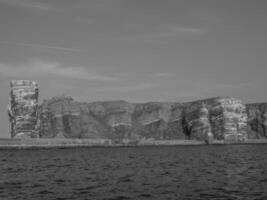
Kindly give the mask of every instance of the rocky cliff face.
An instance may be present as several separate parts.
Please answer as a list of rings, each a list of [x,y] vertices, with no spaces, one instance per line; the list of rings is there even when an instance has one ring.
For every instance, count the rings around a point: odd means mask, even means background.
[[[222,140],[236,141],[243,140],[247,138],[247,117],[246,108],[244,104],[238,99],[232,98],[213,98],[211,99],[202,100],[187,104],[184,115],[185,122],[184,124],[187,135],[189,135],[191,139],[198,139],[202,140],[212,135],[213,139]]]
[[[258,103],[256,104],[249,104],[247,105],[248,121],[248,137],[251,138],[256,139],[267,138],[267,103]]]
[[[36,82],[32,81],[10,81],[11,88],[10,99],[8,107],[8,112],[11,124],[11,137],[18,137],[64,138],[100,138],[111,139],[120,141],[126,139],[134,140],[149,139],[163,140],[176,139],[212,140],[239,141],[249,138],[258,139],[263,138],[267,138],[267,103],[244,105],[239,99],[231,98],[213,98],[185,103],[165,102],[131,103],[124,101],[112,101],[85,103],[76,102],[70,97],[55,97],[49,100],[45,100],[42,104],[38,106],[38,86]]]
[[[177,103],[155,102],[134,104],[123,101],[110,101],[104,102],[82,103],[75,102],[71,97],[59,97],[45,101],[39,108],[39,116],[40,122],[39,131],[40,137],[91,138],[109,138],[117,140],[128,139],[137,140],[145,138],[148,139],[187,139],[206,140],[211,138],[229,140],[243,140],[247,138],[247,114],[245,105],[240,100],[232,98],[215,98],[186,103]]]
[[[8,111],[9,117],[11,124],[11,137],[36,137],[39,135],[34,131],[36,128],[37,117],[38,101],[38,86],[36,82],[32,81],[15,80],[10,83],[11,90],[8,107]]]

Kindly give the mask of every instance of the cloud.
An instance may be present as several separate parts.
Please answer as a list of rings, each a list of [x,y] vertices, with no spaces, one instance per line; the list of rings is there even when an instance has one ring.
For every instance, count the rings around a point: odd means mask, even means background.
[[[51,49],[62,51],[77,52],[86,53],[90,53],[90,51],[82,49],[70,48],[63,47],[57,46],[43,45],[27,43],[19,42],[2,41],[0,41],[0,44],[10,45],[21,46],[29,47],[40,48]]]
[[[122,86],[116,86],[100,87],[96,88],[92,87],[91,86],[90,91],[105,92],[105,91],[112,92],[131,92],[139,90],[143,90],[150,89],[158,86],[156,85],[158,84],[146,83],[141,83],[137,84]]]
[[[207,30],[199,28],[188,27],[180,26],[171,26],[167,27],[162,27],[162,30],[159,31],[151,34],[150,37],[154,38],[171,37],[181,36],[188,35],[199,35],[207,32]]]
[[[167,39],[174,39],[178,37],[197,36],[203,35],[204,34],[208,32],[208,30],[201,28],[188,27],[180,26],[171,26],[159,25],[154,27],[150,30],[143,30],[143,32],[141,27],[141,29],[138,33],[127,35],[121,35],[118,37],[109,37],[103,40],[106,41],[118,41],[132,43],[138,42],[153,43],[159,43],[163,42]]]
[[[169,77],[173,76],[173,74],[162,72],[164,73],[157,73],[152,76],[156,77]]]
[[[200,28],[185,27],[179,26],[172,26],[174,27],[170,27],[169,30],[176,33],[186,33],[197,34],[201,34],[206,32],[207,30]]]
[[[80,23],[88,25],[93,25],[91,24],[95,23],[95,20],[91,18],[87,18],[78,16],[76,17],[75,17],[71,20],[76,23]]]
[[[257,84],[257,81],[250,81],[248,82],[244,82],[233,84],[221,84],[214,87],[214,88],[219,89],[217,88],[226,89],[238,89],[246,87],[249,87],[254,85]]]
[[[48,11],[49,10],[55,10],[53,9],[55,8],[50,5],[46,3],[40,2],[39,2],[36,0],[0,0],[0,3],[3,3],[8,5],[20,7],[36,10]]]
[[[8,65],[6,64],[0,63],[0,76],[16,78],[18,79],[27,77],[36,78],[49,77],[60,78],[79,79],[83,80],[102,81],[113,81],[118,79],[116,77],[106,76],[96,72],[92,72],[87,69],[85,68],[87,67],[75,66],[64,66],[60,63],[54,62],[45,62],[38,60],[34,60],[36,61],[32,61],[25,65],[15,66]]]

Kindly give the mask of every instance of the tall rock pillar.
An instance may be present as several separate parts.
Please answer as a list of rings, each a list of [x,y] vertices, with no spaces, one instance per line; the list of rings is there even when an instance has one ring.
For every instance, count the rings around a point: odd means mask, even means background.
[[[38,137],[38,134],[36,132],[37,119],[38,101],[38,85],[35,81],[23,80],[14,80],[10,82],[11,91],[9,99],[8,110],[9,117],[11,125],[11,138],[27,138]]]

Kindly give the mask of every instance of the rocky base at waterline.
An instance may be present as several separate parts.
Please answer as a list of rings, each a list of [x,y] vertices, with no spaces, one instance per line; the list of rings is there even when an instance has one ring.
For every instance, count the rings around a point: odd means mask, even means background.
[[[144,139],[139,141],[125,140],[120,141],[116,141],[109,139],[65,139],[43,138],[33,138],[29,139],[0,139],[0,149],[21,149],[44,148],[60,148],[83,147],[122,147],[155,146],[172,146],[185,145],[189,146],[200,145],[206,145],[207,143],[203,141],[193,140],[162,140]],[[223,140],[213,140],[209,145],[237,144],[267,144],[267,139],[249,139],[242,142],[237,142],[229,143]]]

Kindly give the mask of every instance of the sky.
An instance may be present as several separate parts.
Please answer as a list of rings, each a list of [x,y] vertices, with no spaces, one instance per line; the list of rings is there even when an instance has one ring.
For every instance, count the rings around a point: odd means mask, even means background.
[[[10,137],[7,110],[8,97],[10,92],[9,81],[15,79],[24,79],[35,80],[39,83],[40,93],[39,103],[46,99],[62,94],[72,96],[75,100],[87,102],[101,100],[126,100],[132,102],[163,101],[173,101],[182,102],[218,96],[230,96],[242,99],[244,103],[259,102],[267,102],[267,36],[267,0],[261,0],[88,0],[0,0],[0,137]]]

